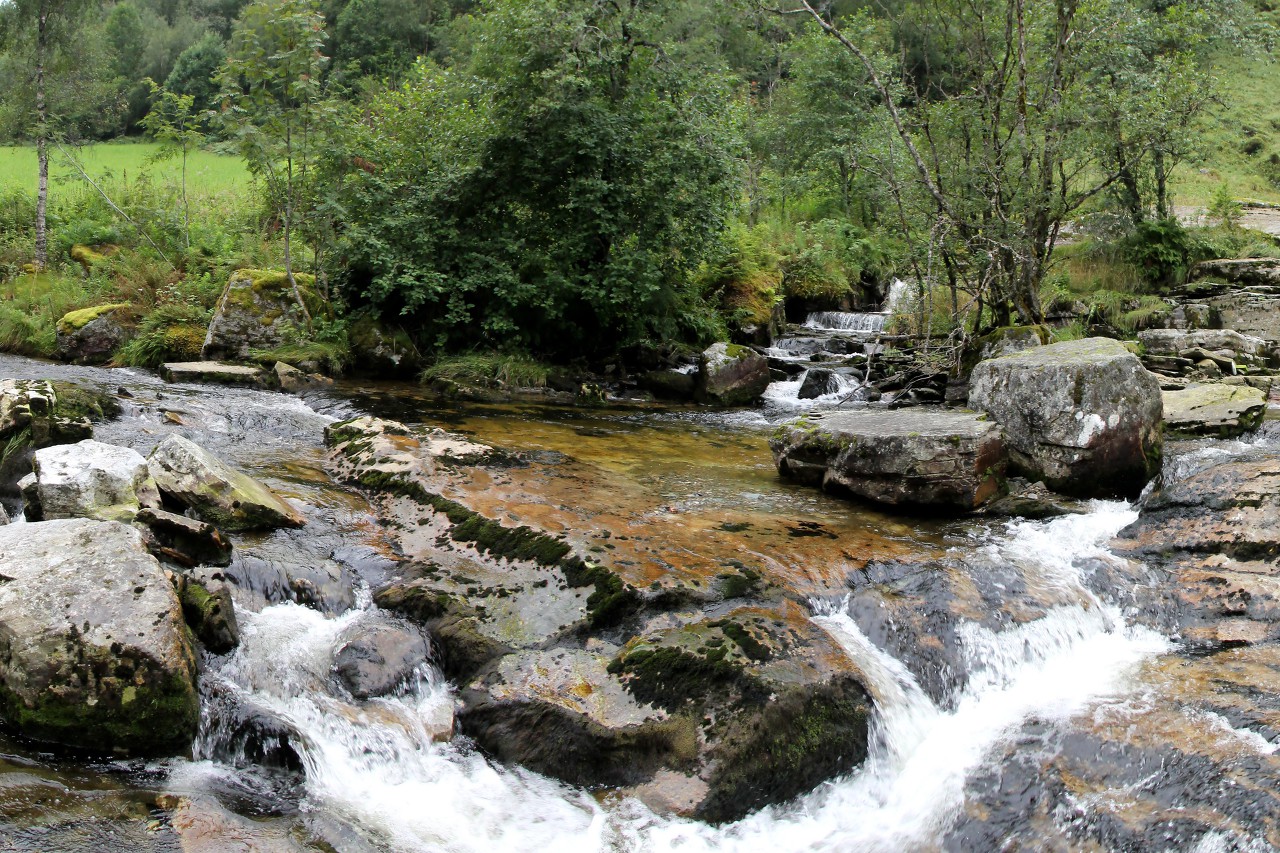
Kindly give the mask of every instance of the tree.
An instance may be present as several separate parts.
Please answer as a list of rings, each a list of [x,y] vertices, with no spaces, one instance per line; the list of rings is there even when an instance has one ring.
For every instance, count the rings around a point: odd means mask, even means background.
[[[582,3],[571,0],[505,0],[490,7],[468,68],[445,72],[423,63],[408,84],[375,102],[354,152],[369,168],[353,174],[345,246],[353,280],[382,305],[413,315],[431,345],[454,349],[477,345],[520,347],[553,357],[605,357],[639,341],[704,337],[710,328],[691,274],[716,247],[738,200],[737,121],[732,89],[717,68],[680,67],[654,36],[672,4],[662,2]]]
[[[187,188],[187,166],[190,152],[199,146],[204,139],[203,127],[207,116],[195,109],[195,99],[193,95],[180,94],[167,90],[149,78],[145,81],[151,91],[153,104],[151,109],[142,121],[142,126],[155,138],[162,143],[160,158],[179,157],[181,164],[181,192],[185,246],[190,249],[190,210]]]
[[[47,214],[49,171],[49,147],[55,131],[54,118],[49,111],[48,92],[48,73],[59,49],[71,41],[91,0],[10,0],[9,5],[2,8],[5,42],[11,45],[25,42],[31,47],[30,62],[34,117],[33,135],[37,146],[38,180],[35,232],[34,266],[37,270],[45,268],[48,262]]]
[[[324,21],[313,0],[260,0],[246,7],[236,23],[226,61],[218,75],[223,101],[221,120],[254,174],[263,178],[270,200],[282,220],[285,270],[310,331],[311,317],[294,274],[293,235],[297,220],[300,188],[317,153],[317,134],[321,132],[327,113],[320,77],[328,61],[321,51],[325,43]]]
[[[222,39],[214,33],[210,33],[180,53],[171,72],[162,84],[164,89],[175,94],[192,96],[192,109],[198,113],[212,109],[218,101],[219,89],[214,78],[226,59],[226,52]]]

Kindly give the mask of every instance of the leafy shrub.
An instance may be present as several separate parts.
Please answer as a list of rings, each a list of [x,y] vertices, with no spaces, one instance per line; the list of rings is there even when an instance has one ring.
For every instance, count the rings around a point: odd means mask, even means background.
[[[483,387],[500,388],[506,387],[535,388],[545,387],[549,370],[546,365],[522,354],[502,354],[494,352],[476,352],[442,359],[424,371],[421,378],[424,383],[442,380]]]
[[[171,303],[159,307],[143,318],[134,337],[115,354],[115,362],[125,365],[152,368],[168,361],[185,361],[198,360],[201,354],[210,311],[186,303]]]
[[[1194,243],[1188,231],[1175,218],[1145,222],[1136,227],[1133,233],[1122,240],[1120,245],[1124,258],[1136,267],[1148,285],[1157,289],[1166,289],[1182,282],[1190,263]]]

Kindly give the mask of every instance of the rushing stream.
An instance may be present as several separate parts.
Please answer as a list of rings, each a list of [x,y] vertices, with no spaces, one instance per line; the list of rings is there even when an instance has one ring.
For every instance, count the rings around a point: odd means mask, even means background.
[[[1213,678],[1188,676],[1174,642],[1145,626],[1079,568],[1083,560],[1108,561],[1107,542],[1137,515],[1127,503],[1096,502],[1088,513],[1042,522],[897,520],[777,481],[765,449],[766,421],[632,408],[588,413],[540,408],[439,412],[405,388],[344,386],[306,399],[240,389],[169,386],[142,372],[70,368],[5,357],[0,362],[6,376],[74,379],[128,392],[123,418],[98,428],[96,438],[146,451],[175,430],[261,477],[307,513],[308,528],[236,540],[235,586],[243,641],[230,656],[204,658],[202,727],[190,761],[88,763],[50,756],[14,740],[0,743],[0,850],[179,850],[178,837],[150,805],[163,793],[211,801],[207,849],[505,851],[1134,849],[1222,851],[1273,849],[1221,778],[1242,766],[1264,786],[1280,779],[1275,730],[1255,730],[1215,710]],[[578,790],[521,769],[496,765],[451,732],[454,689],[427,665],[394,697],[358,702],[330,678],[332,656],[345,633],[385,619],[368,594],[394,566],[367,505],[324,475],[321,431],[331,420],[366,412],[461,429],[493,444],[566,454],[627,484],[621,495],[682,517],[705,548],[750,549],[811,594],[812,619],[838,642],[876,700],[870,755],[861,768],[789,803],[720,828],[653,813],[635,800]],[[911,633],[875,585],[847,581],[898,561],[929,559],[972,568],[972,578],[949,579],[1009,597],[1011,617],[947,617],[911,656],[882,638]],[[1227,443],[1187,454],[1169,467],[1174,477],[1247,447]],[[307,577],[329,612],[279,600],[298,572]],[[1195,822],[1152,838],[1152,808],[1194,816]],[[246,750],[245,726],[278,731],[277,751]],[[1166,766],[1162,749],[1190,757]],[[928,641],[942,637],[935,660],[925,653]]]

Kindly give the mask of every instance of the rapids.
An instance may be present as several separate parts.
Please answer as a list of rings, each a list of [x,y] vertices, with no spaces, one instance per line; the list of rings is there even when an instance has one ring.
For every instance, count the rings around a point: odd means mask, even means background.
[[[168,793],[214,803],[211,840],[241,838],[267,849],[363,851],[851,851],[1041,849],[1270,850],[1277,839],[1245,782],[1274,787],[1280,778],[1280,732],[1223,711],[1208,661],[1181,658],[1175,639],[1159,634],[1084,566],[1111,560],[1106,543],[1137,514],[1128,503],[1095,502],[1088,513],[1043,522],[898,519],[778,482],[764,441],[781,408],[748,419],[635,407],[593,412],[489,407],[440,412],[409,387],[344,385],[306,399],[241,389],[167,385],[142,372],[64,367],[2,357],[5,376],[67,378],[127,391],[123,418],[98,428],[97,438],[147,451],[167,433],[178,430],[269,482],[309,516],[305,534],[284,531],[236,540],[242,646],[230,655],[203,660],[201,730],[191,757],[156,762],[100,761],[50,754],[11,737],[0,741],[0,850],[178,850],[178,837],[155,799]],[[448,738],[456,688],[427,665],[395,696],[359,703],[329,677],[340,634],[382,616],[368,594],[394,567],[368,506],[325,476],[320,433],[327,422],[365,412],[460,429],[486,442],[569,456],[627,484],[611,498],[685,519],[691,549],[751,550],[810,596],[811,619],[838,642],[876,700],[870,755],[861,768],[789,803],[720,827],[657,813],[615,792],[579,790],[487,759],[462,738]],[[1171,461],[1166,476],[1177,477],[1275,439],[1268,431],[1256,441],[1192,446]],[[306,570],[330,589],[327,612],[279,600],[283,587],[260,579]],[[944,577],[950,591],[973,587],[1008,599],[1007,613],[980,614],[941,595],[932,584]],[[889,588],[894,564],[940,560],[920,584]],[[1244,650],[1234,664],[1257,672],[1280,662]],[[896,606],[914,608],[941,621],[898,621]],[[244,732],[254,728],[273,733],[249,750]]]

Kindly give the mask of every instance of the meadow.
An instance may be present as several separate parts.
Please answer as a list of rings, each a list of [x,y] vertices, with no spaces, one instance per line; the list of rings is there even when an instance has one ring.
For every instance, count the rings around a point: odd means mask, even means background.
[[[98,144],[70,149],[92,178],[126,186],[144,173],[157,183],[180,182],[180,159],[157,161],[163,146],[148,141]],[[199,150],[191,152],[188,161],[188,189],[192,195],[218,195],[243,188],[251,179],[240,157]],[[35,191],[37,178],[37,160],[34,146],[0,146],[0,194],[15,189]],[[55,198],[69,187],[80,189],[81,182],[75,169],[56,148],[51,155],[50,174],[51,196]]]

